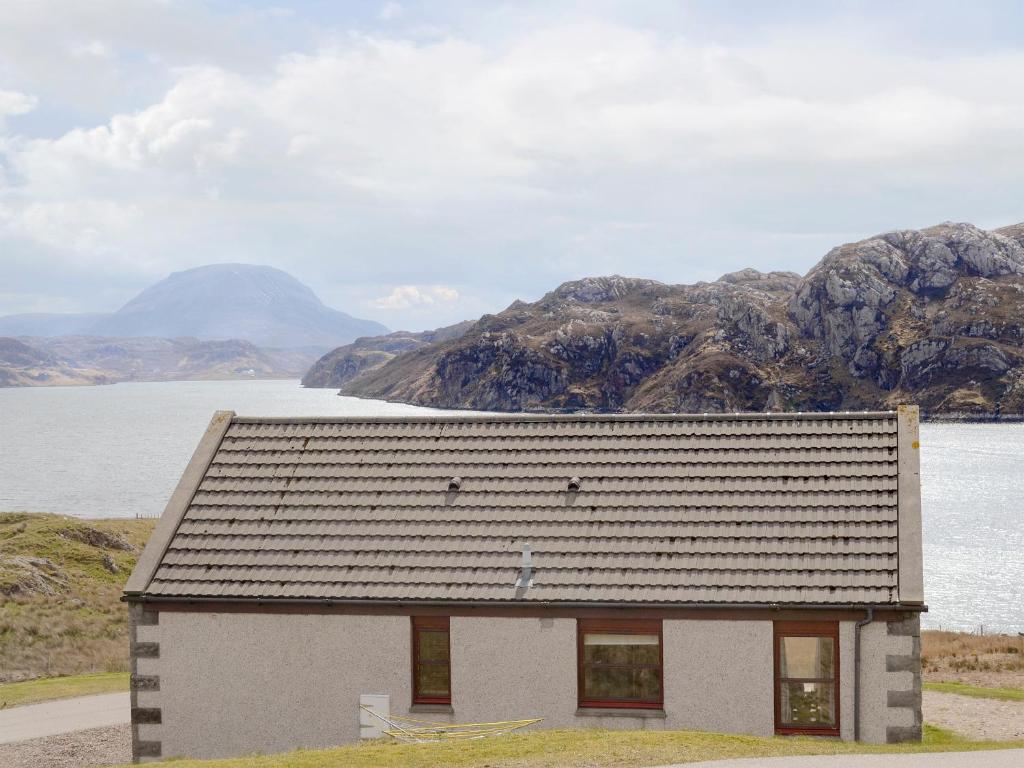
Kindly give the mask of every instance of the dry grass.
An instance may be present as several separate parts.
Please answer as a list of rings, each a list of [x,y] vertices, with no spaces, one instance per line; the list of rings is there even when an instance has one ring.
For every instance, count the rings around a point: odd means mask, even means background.
[[[970,655],[1005,654],[1024,660],[1024,637],[1001,634],[980,634],[944,631],[927,630],[922,633],[922,652],[926,655],[938,657],[950,657]]]
[[[63,698],[125,691],[129,690],[129,675],[125,673],[99,673],[75,676],[45,678],[20,682],[0,684],[0,709]]]
[[[127,608],[120,600],[122,588],[156,520],[86,520],[46,514],[0,513],[0,683],[43,677],[100,672],[125,672],[128,666]]]
[[[171,761],[176,768],[382,768],[632,768],[730,758],[828,754],[934,752],[1023,747],[1024,742],[993,743],[964,741],[947,731],[926,726],[925,742],[921,744],[869,746],[831,740],[804,738],[765,738],[696,732],[670,731],[550,730],[469,742],[423,745],[406,745],[377,741],[321,751],[300,751],[281,755],[209,761],[193,760]]]
[[[974,687],[1024,689],[1024,638],[1010,635],[985,635],[940,631],[924,631],[922,635],[922,659],[923,675],[926,682],[935,683],[959,683]]]

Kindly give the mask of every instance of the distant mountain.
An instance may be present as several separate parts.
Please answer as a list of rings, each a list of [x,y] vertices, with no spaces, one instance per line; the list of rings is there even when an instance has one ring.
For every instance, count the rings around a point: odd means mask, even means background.
[[[0,338],[0,387],[25,386],[53,386],[114,383],[120,381],[149,381],[217,379],[293,378],[301,374],[314,361],[314,356],[299,350],[262,349],[241,340],[207,341],[185,338],[170,339],[154,338],[115,338],[80,336]]]
[[[15,336],[53,336],[70,334],[109,337],[190,337],[202,340],[242,339],[259,347],[300,348],[321,351],[351,342],[358,337],[386,333],[388,328],[373,321],[359,319],[325,306],[312,290],[285,272],[270,267],[242,264],[215,264],[175,273],[146,289],[116,312],[109,315],[17,315],[0,318],[0,334]]]
[[[458,338],[473,325],[473,321],[464,321],[457,324],[429,331],[419,332],[398,331],[387,335],[360,338],[351,344],[340,347],[326,354],[318,360],[302,379],[303,386],[314,388],[339,388],[357,377],[378,369],[398,355],[434,343]]]
[[[438,407],[495,410],[576,410],[698,412],[789,410],[821,411],[890,408],[901,402],[918,402],[928,414],[1024,415],[1024,224],[988,232],[968,224],[948,223],[926,229],[891,232],[833,249],[805,276],[744,270],[705,284],[678,285],[614,276],[568,282],[534,303],[516,302],[498,315],[485,315],[458,338],[415,347],[343,383],[341,393]]]
[[[51,353],[17,339],[6,337],[0,337],[0,387],[37,386],[42,384],[54,386],[67,385],[80,385],[112,383],[113,379],[106,376],[103,372],[91,369],[60,358]]]

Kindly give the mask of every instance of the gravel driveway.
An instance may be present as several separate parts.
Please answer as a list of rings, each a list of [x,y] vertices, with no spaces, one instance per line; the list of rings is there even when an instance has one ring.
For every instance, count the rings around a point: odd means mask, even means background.
[[[1024,739],[1024,701],[1002,701],[991,699],[984,699],[931,691],[923,691],[923,719],[927,723],[950,730],[970,739],[1007,741]]]
[[[0,709],[0,744],[17,742],[77,731],[88,730],[123,724],[130,722],[130,696],[128,692],[111,693],[68,698]]]
[[[80,768],[131,763],[131,734],[130,725],[123,725],[97,728],[0,745],[0,765],[4,768]]]

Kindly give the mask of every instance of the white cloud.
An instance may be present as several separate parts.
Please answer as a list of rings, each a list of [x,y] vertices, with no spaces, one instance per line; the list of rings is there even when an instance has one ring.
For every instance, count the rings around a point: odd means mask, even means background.
[[[37,107],[38,101],[35,96],[16,91],[6,90],[0,90],[0,118],[6,115],[18,115],[25,114],[33,110]]]
[[[124,91],[124,73],[148,56],[131,99],[72,129],[0,138],[0,260],[16,249],[23,259],[99,281],[98,263],[151,276],[203,262],[256,259],[320,279],[345,307],[370,306],[390,325],[416,321],[429,309],[444,323],[467,309],[450,284],[495,310],[517,296],[536,297],[562,280],[605,271],[684,281],[745,266],[805,269],[835,242],[821,232],[861,232],[954,219],[1019,217],[1024,161],[1023,50],[1000,45],[929,53],[913,46],[881,46],[852,30],[789,27],[722,42],[687,28],[685,36],[657,26],[557,13],[494,11],[500,33],[479,34],[448,19],[423,19],[417,5],[382,4],[376,30],[328,29],[287,55],[256,55],[234,38],[239,21],[217,26],[198,4],[135,4],[119,17],[114,0],[97,0],[110,13],[85,13],[73,2],[62,15],[52,0],[0,8],[0,46],[1,77],[19,90],[0,92],[0,114],[23,114],[36,106],[35,92],[53,113],[79,98],[99,110]],[[453,31],[427,38],[407,31],[429,22]],[[382,285],[396,288],[373,301]]]
[[[386,296],[376,299],[373,303],[377,308],[391,310],[430,307],[442,304],[450,304],[456,302],[459,298],[458,291],[450,286],[440,285],[428,285],[424,286],[410,285],[398,285]]]
[[[252,76],[212,66],[185,68],[162,100],[138,112],[115,115],[106,126],[72,130],[59,138],[26,142],[13,159],[36,194],[50,188],[87,194],[124,182],[136,193],[173,183],[184,193],[216,177],[223,193],[245,197],[261,191],[252,178],[277,179],[283,199],[300,187],[313,194],[347,194],[431,207],[450,199],[532,196],[586,189],[595,174],[676,173],[680,178],[736,172],[792,171],[824,164],[855,174],[871,165],[890,164],[912,173],[932,163],[953,166],[967,158],[1006,170],[1007,161],[1024,169],[1017,137],[1024,131],[1024,99],[1008,96],[1006,72],[1024,72],[1024,55],[994,54],[922,63],[902,53],[875,56],[865,72],[857,53],[810,45],[793,52],[774,47],[722,50],[597,21],[539,30],[498,51],[455,38],[426,44],[376,37],[353,37],[332,48],[280,58],[272,77]],[[10,92],[8,110],[32,108],[32,98]]]

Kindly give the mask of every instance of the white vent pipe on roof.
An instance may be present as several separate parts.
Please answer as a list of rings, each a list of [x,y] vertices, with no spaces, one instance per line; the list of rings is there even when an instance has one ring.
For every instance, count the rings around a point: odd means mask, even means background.
[[[529,544],[523,544],[522,551],[522,557],[521,570],[515,586],[518,588],[527,588],[531,586],[533,581],[532,576],[532,552]]]

